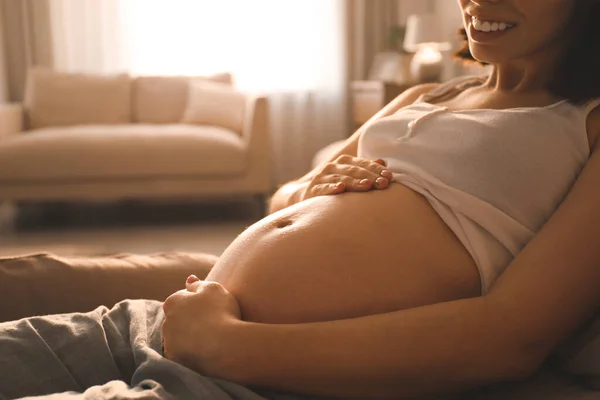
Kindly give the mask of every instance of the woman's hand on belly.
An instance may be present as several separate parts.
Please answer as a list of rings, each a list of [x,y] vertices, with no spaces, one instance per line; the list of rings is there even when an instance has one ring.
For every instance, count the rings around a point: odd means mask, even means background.
[[[316,196],[340,194],[346,192],[363,192],[375,189],[386,189],[389,185],[393,178],[391,171],[387,170],[385,162],[380,159],[375,161],[346,155],[342,155],[334,161],[322,165],[319,171],[313,175],[310,181],[306,182],[298,193],[296,198],[297,202],[305,200]]]
[[[165,357],[200,373],[212,376],[222,358],[222,349],[219,342],[228,326],[240,322],[240,308],[235,298],[222,286],[216,282],[202,281],[192,275],[186,283],[186,289],[177,292],[167,298],[163,306],[165,317],[162,327],[163,344]]]

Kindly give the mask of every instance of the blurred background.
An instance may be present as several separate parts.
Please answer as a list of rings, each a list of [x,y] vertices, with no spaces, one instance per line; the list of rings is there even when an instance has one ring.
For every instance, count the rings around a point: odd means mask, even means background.
[[[118,252],[203,251],[218,254],[246,227],[264,215],[269,196],[283,183],[301,177],[383,106],[412,85],[423,82],[444,81],[460,75],[486,73],[481,67],[464,65],[452,59],[452,53],[460,44],[457,32],[463,21],[454,0],[0,0],[0,256],[48,250],[60,254],[106,254]]]

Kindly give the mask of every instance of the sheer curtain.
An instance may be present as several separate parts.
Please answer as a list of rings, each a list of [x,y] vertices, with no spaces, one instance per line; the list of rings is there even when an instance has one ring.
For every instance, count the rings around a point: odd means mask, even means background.
[[[347,32],[349,43],[349,51],[348,55],[350,72],[350,78],[357,80],[367,79],[368,71],[377,53],[384,51],[389,51],[389,40],[391,29],[398,25],[400,13],[400,5],[407,0],[345,0],[347,8]]]
[[[50,5],[48,0],[0,0],[0,26],[3,38],[2,53],[3,69],[6,79],[4,87],[6,98],[10,101],[19,101],[23,100],[25,82],[28,68],[35,66],[52,66],[53,62],[51,30],[49,14]]]
[[[135,75],[155,74],[168,75],[199,75],[228,71],[234,74],[237,87],[243,91],[264,93],[269,96],[271,107],[271,131],[273,151],[274,183],[279,184],[304,174],[310,166],[311,158],[319,148],[348,135],[346,92],[347,75],[344,0],[51,0],[52,8],[55,65],[64,71],[109,72],[125,71]]]
[[[124,21],[119,13],[122,0],[49,0],[50,4],[53,44],[54,66],[59,70],[73,72],[110,73],[128,71],[127,60],[123,43],[123,25]]]

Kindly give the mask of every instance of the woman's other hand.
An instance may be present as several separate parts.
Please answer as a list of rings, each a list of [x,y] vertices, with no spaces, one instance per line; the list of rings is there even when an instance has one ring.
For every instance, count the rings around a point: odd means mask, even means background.
[[[355,157],[347,155],[342,155],[332,162],[327,163],[322,165],[319,171],[313,175],[310,181],[306,182],[302,191],[300,201],[317,196],[340,194],[346,192],[365,192],[371,190],[377,190],[386,189],[389,185],[393,177],[391,171],[387,170],[385,161],[380,159],[374,161]]]
[[[179,291],[168,297],[163,306],[165,317],[162,329],[164,352],[165,357],[200,373],[210,376],[214,376],[223,354],[220,344],[221,339],[227,327],[240,321],[241,315],[239,306],[236,299],[222,286],[215,282],[202,281],[192,275],[186,282],[186,289]]]

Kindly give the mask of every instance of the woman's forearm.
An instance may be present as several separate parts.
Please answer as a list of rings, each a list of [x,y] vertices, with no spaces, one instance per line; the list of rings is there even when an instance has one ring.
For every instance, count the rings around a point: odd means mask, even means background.
[[[276,192],[271,198],[269,206],[269,214],[271,214],[294,204],[298,202],[298,198],[299,192],[305,183],[304,183],[299,180],[295,181],[292,181],[286,184],[279,188]]]
[[[476,298],[354,319],[320,323],[291,325],[271,325],[240,322],[223,338],[228,358],[219,372],[220,377],[244,384],[313,395],[352,398],[400,398],[459,391],[500,381],[518,378],[530,373],[531,364],[525,355],[519,353],[510,339],[510,332],[499,317],[490,317],[486,298]],[[488,342],[492,336],[494,343]]]

